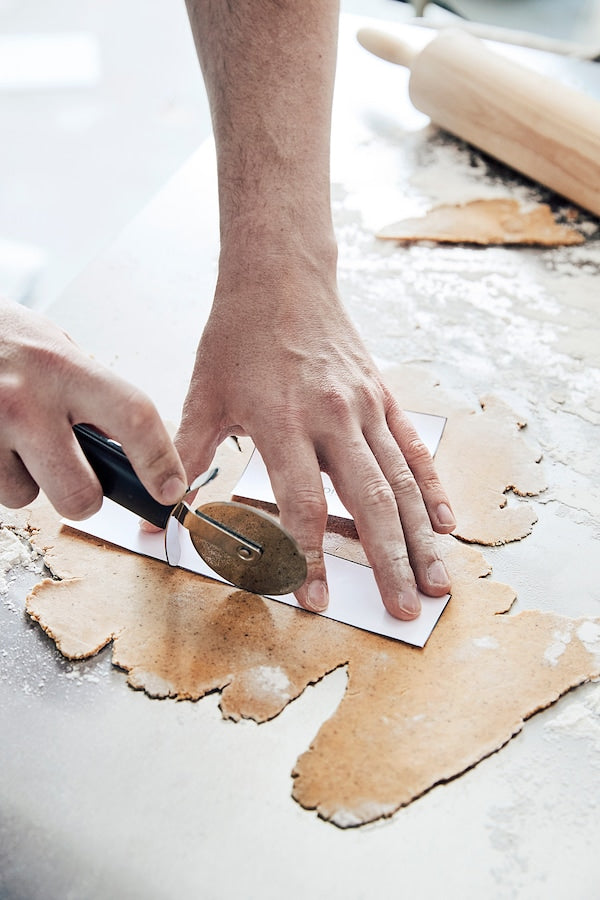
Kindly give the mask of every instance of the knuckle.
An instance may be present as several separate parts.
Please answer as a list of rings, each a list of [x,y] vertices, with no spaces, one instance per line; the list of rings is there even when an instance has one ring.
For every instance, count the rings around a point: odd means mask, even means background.
[[[323,564],[324,554],[322,547],[318,546],[305,548],[305,551],[304,551],[308,566],[313,570]]]
[[[296,489],[292,498],[293,517],[299,527],[304,532],[319,532],[321,536],[327,519],[327,505],[322,490],[310,487],[301,487]],[[320,546],[321,538],[320,539],[317,546]]]
[[[399,404],[389,387],[382,383],[380,387],[386,411],[386,413],[400,413],[401,409]]]
[[[342,387],[327,387],[323,393],[323,400],[326,411],[333,421],[342,423],[343,424],[349,422],[354,416],[354,406],[350,392]]]
[[[71,519],[76,520],[84,519],[98,511],[102,505],[102,493],[99,487],[89,483],[79,485],[70,491],[57,498],[54,503],[55,507],[60,514]]]
[[[363,487],[362,505],[368,508],[374,509],[395,506],[396,505],[395,494],[389,482],[382,478],[375,478],[364,482]]]
[[[149,448],[150,452],[144,457],[144,468],[148,474],[152,473],[158,477],[162,475],[166,476],[176,470],[176,466],[173,459],[173,454],[168,446],[155,446],[153,445]]]
[[[409,440],[404,450],[405,457],[413,463],[422,464],[429,464],[432,462],[432,458],[427,448],[417,435]]]
[[[135,389],[126,399],[128,423],[132,430],[142,432],[150,429],[155,425],[158,414],[151,400],[143,393]]]
[[[404,575],[408,580],[413,581],[411,564],[408,551],[403,544],[401,547],[391,554],[391,559],[394,564]]]
[[[0,415],[3,422],[10,426],[12,423],[21,421],[27,417],[28,411],[31,407],[31,397],[28,401],[28,393],[25,377],[15,373],[10,375],[5,375],[0,378]]]
[[[418,486],[410,469],[401,466],[391,477],[391,482],[393,486],[393,492],[396,497],[400,497],[405,499],[410,498],[415,498],[421,494]]]
[[[367,417],[374,415],[381,416],[383,410],[385,412],[386,402],[385,393],[383,388],[377,381],[371,381],[361,385],[359,389],[359,397],[362,409],[364,410]]]
[[[419,482],[421,492],[429,496],[440,495],[445,496],[442,486],[435,470],[431,473],[420,477]]]
[[[410,538],[410,550],[414,557],[416,564],[424,565],[428,564],[436,558],[437,554],[434,533],[428,521],[412,526]]]
[[[27,506],[35,500],[39,493],[39,487],[32,481],[26,484],[14,484],[9,487],[4,484],[0,486],[0,503],[11,509],[19,509]]]
[[[304,487],[296,490],[294,497],[295,503],[306,512],[309,518],[317,518],[327,514],[327,505],[322,490],[315,488]]]
[[[62,383],[69,379],[78,379],[81,375],[81,366],[78,352],[73,353],[73,348],[69,345],[65,347],[66,339],[63,333],[38,340],[33,338],[23,344],[24,357],[21,363],[20,372],[31,374],[34,380],[53,378],[58,379]]]

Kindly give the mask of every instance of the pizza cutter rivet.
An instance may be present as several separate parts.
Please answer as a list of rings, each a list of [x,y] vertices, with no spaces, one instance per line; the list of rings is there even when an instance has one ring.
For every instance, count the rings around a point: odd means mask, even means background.
[[[251,551],[244,547],[239,547],[237,551],[238,557],[244,560],[248,560],[251,559],[252,555]]]

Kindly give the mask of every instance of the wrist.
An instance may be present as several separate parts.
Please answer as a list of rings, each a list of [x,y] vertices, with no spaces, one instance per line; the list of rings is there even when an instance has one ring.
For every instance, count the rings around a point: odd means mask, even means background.
[[[254,215],[240,218],[222,233],[219,267],[219,285],[222,289],[248,293],[254,285],[263,292],[272,284],[281,294],[281,285],[313,281],[336,289],[337,246],[331,220],[316,222],[310,218],[302,220],[299,216],[291,218],[273,216],[265,217]]]

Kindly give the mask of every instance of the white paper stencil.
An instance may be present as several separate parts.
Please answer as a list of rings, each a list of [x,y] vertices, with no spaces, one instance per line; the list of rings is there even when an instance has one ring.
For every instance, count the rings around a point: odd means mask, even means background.
[[[258,500],[262,502],[275,504],[275,499],[267,469],[258,451],[255,449],[248,464],[236,486],[233,493],[236,497]],[[434,456],[442,436],[446,421],[446,417],[409,411],[405,411],[405,415],[409,418],[431,455]],[[328,507],[328,514],[338,517],[352,519],[352,517],[341,501],[328,475],[321,472],[324,491]]]

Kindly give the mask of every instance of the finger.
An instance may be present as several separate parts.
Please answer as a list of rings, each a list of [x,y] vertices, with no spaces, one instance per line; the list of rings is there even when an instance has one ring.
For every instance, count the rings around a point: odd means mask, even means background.
[[[305,583],[295,594],[299,604],[306,609],[316,612],[322,612],[328,607],[329,597],[323,553],[323,538],[327,520],[327,508],[318,461],[312,443],[305,438],[294,439],[259,448],[266,465],[280,512],[282,524],[297,540],[307,559],[307,577]]]
[[[175,445],[179,453],[186,475],[187,485],[192,484],[195,479],[209,468],[216,452],[218,444],[217,438],[211,434],[209,427],[203,427],[203,423],[197,422],[193,424],[188,420],[183,420],[176,433],[174,440]]]
[[[394,438],[384,422],[382,427],[365,432],[365,436],[376,458],[384,477],[393,491],[401,522],[411,568],[414,574],[418,588],[424,593],[430,596],[441,596],[450,590],[450,580],[438,546],[420,488]]]
[[[0,502],[8,508],[17,509],[26,506],[35,500],[39,492],[39,488],[20,458],[14,451],[6,450],[0,456]]]
[[[385,607],[392,616],[401,619],[412,619],[419,615],[421,608],[414,575],[412,571],[394,492],[374,457],[361,432],[360,433],[342,445],[337,440],[327,447],[326,460],[329,464],[327,470],[342,501],[353,517],[362,544],[371,565]]]
[[[90,388],[88,384],[86,393],[74,402],[74,424],[87,423],[98,428],[121,444],[139,478],[155,500],[166,505],[174,503],[181,499],[187,488],[185,471],[176,449],[154,405],[145,394],[111,373],[102,372],[99,385],[96,378],[93,387],[93,402],[90,402]]]
[[[229,434],[222,424],[222,413],[219,400],[220,394],[206,388],[202,380],[194,375],[183,408],[181,420],[174,441],[187,474],[187,483],[191,484],[197,476],[206,471],[212,462],[218,445]]]
[[[154,534],[158,533],[163,530],[163,529],[143,519],[139,519],[139,526],[141,531],[147,534]]]
[[[449,499],[438,477],[432,457],[418,435],[414,427],[393,399],[389,398],[390,402],[386,412],[389,429],[401,450],[408,465],[418,485],[432,525],[435,531],[442,534],[451,532],[456,526],[456,522]]]
[[[51,503],[60,515],[76,520],[85,519],[99,510],[102,504],[103,496],[99,482],[84,456],[72,430],[67,422],[63,428],[58,428],[56,424],[43,427],[27,436],[27,442],[20,447],[22,462],[35,482],[44,492]]]

